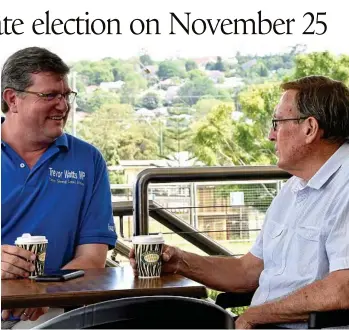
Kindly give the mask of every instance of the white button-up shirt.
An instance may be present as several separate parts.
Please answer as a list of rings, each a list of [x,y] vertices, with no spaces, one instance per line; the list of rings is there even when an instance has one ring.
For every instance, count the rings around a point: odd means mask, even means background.
[[[286,295],[317,280],[322,279],[331,272],[342,269],[349,269],[349,144],[345,142],[308,182],[294,176],[285,184],[268,209],[262,230],[250,252],[264,261],[264,267],[259,280],[259,286],[252,300],[252,305],[258,305]]]

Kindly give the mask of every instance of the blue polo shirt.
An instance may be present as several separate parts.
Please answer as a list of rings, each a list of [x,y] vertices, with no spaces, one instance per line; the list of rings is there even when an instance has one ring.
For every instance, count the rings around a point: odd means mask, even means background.
[[[63,134],[44,153],[31,170],[24,161],[7,143],[2,142],[1,169],[1,211],[2,223],[1,232],[2,244],[14,245],[16,238],[24,233],[29,233],[33,235],[45,235],[49,241],[46,257],[45,272],[58,270],[73,259],[76,247],[82,244],[99,243],[114,246],[116,241],[116,236],[112,212],[111,194],[106,165],[101,153],[93,146],[68,134]]]

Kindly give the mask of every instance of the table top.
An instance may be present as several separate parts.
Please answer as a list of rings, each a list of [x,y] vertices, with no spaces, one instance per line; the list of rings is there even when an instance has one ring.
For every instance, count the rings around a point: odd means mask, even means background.
[[[80,306],[118,298],[139,296],[162,295],[169,295],[184,296],[198,298],[207,298],[207,292],[205,286],[182,276],[177,274],[160,276],[160,278],[142,279],[134,277],[131,266],[124,267],[113,267],[101,269],[93,269],[85,270],[85,276],[64,282],[38,282],[28,279],[6,280],[1,280],[1,304],[3,309],[22,307],[41,307],[45,306],[54,307]]]

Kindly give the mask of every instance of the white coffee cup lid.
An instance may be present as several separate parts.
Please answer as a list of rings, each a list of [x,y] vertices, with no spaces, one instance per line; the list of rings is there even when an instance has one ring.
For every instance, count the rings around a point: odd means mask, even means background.
[[[164,243],[164,239],[162,235],[160,234],[156,235],[144,235],[134,236],[132,239],[133,244],[162,244]]]
[[[47,243],[48,241],[45,236],[32,236],[28,233],[24,233],[22,236],[17,238],[15,242],[15,244],[19,245],[20,244],[34,244],[43,243]]]

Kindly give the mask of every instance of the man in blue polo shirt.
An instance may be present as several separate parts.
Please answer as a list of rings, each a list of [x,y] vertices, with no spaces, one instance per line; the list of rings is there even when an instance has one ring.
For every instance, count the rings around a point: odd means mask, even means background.
[[[108,246],[115,246],[116,237],[112,213],[111,195],[106,164],[100,152],[89,144],[63,132],[71,105],[77,93],[70,90],[67,82],[68,66],[56,55],[43,48],[31,47],[19,51],[12,55],[3,66],[1,79],[2,109],[6,116],[1,125],[1,161],[2,165],[1,174],[2,257],[1,270],[2,279],[11,279],[28,276],[33,266],[25,260],[37,257],[31,253],[14,245],[15,239],[25,233],[44,236],[48,239],[45,266],[45,273],[61,269],[104,268]],[[24,308],[7,311],[2,311],[2,318],[6,320],[12,317],[25,321],[29,320],[33,321],[46,312],[44,308]]]

